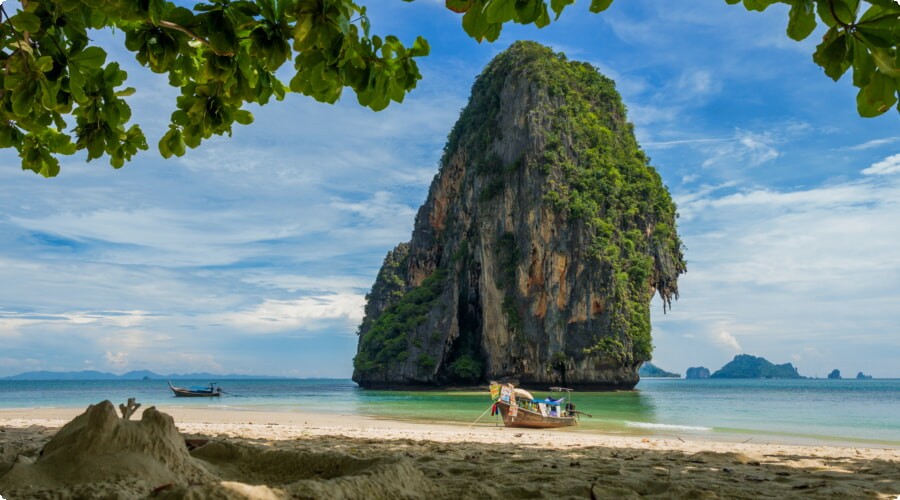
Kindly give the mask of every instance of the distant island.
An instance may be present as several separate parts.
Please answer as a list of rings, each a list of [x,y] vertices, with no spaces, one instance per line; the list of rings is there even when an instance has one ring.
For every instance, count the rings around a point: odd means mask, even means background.
[[[639,376],[642,378],[681,378],[681,374],[669,372],[660,368],[649,362],[644,362],[639,370]]]
[[[223,380],[228,379],[232,380],[245,379],[285,379],[289,377],[229,374],[213,374],[204,372],[184,374],[168,374],[164,375],[145,370],[130,371],[121,375],[91,370],[83,371],[33,371],[5,377],[0,377],[0,380],[43,380],[47,381],[84,380],[187,380],[203,379],[207,380],[212,379]]]
[[[858,372],[856,379],[861,380],[868,380],[874,378],[870,375],[867,375],[862,372]]]
[[[800,379],[805,378],[799,374],[796,368],[790,363],[776,365],[763,358],[745,354],[735,355],[733,360],[711,375],[711,378],[737,378]]]
[[[710,378],[710,370],[705,367],[701,366],[699,367],[691,367],[687,369],[686,376],[687,379],[706,379]]]
[[[834,379],[838,380],[842,379],[841,373],[838,369],[834,369],[833,371],[828,374],[827,378],[830,379]]]

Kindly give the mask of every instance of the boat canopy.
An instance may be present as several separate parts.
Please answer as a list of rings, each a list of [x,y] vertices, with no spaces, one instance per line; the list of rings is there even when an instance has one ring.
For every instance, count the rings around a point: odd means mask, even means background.
[[[534,401],[538,403],[543,403],[548,405],[551,406],[562,406],[564,403],[565,398],[555,399],[547,398],[547,399],[540,401]]]
[[[534,398],[531,393],[523,389],[519,388],[515,388],[514,391],[517,397],[517,398],[521,398],[527,400],[534,400]]]

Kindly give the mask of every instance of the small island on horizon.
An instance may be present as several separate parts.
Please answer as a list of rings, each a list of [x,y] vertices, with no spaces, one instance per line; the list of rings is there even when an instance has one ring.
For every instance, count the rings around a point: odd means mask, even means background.
[[[644,363],[639,370],[639,374],[641,378],[681,378],[681,374],[670,372],[658,367],[649,361]]]
[[[710,378],[739,378],[792,379],[800,379],[807,378],[800,375],[797,369],[790,363],[775,365],[764,358],[746,354],[740,354],[735,356],[733,360],[711,375]]]

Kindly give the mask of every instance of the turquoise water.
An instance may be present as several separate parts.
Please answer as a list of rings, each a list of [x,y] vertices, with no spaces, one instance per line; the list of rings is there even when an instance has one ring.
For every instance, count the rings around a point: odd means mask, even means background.
[[[568,432],[594,432],[762,442],[792,442],[900,447],[900,380],[696,380],[644,379],[633,392],[574,393],[574,402],[580,410],[594,416],[582,419],[578,427]],[[362,391],[350,380],[317,380],[218,380],[230,395],[210,400],[172,397],[165,381],[0,381],[0,408],[84,407],[107,398],[117,403],[133,397],[145,405],[178,406],[236,410],[306,411],[360,415],[406,420],[472,422],[490,406],[487,391]],[[179,386],[205,385],[209,380],[178,381]],[[479,421],[479,425],[497,425],[496,419],[487,414]],[[534,391],[537,397],[547,395],[539,391]]]

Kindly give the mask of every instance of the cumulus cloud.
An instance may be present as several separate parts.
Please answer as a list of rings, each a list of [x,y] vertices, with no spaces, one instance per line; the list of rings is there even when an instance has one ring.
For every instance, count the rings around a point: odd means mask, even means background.
[[[246,331],[258,333],[282,332],[302,329],[307,330],[319,329],[336,320],[354,326],[360,322],[364,314],[365,298],[363,294],[338,293],[329,295],[305,297],[292,300],[284,300],[268,299],[255,307],[242,311],[213,316],[213,321],[227,323]]]
[[[869,167],[861,171],[865,175],[886,175],[900,173],[900,154],[895,154],[873,164]]]
[[[742,352],[742,349],[736,338],[729,332],[725,330],[717,330],[712,333],[712,341],[716,344],[736,353]]]
[[[106,362],[110,365],[117,368],[121,368],[128,365],[128,353],[124,352],[105,352],[105,358]]]

